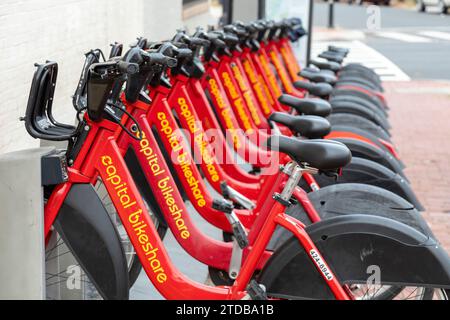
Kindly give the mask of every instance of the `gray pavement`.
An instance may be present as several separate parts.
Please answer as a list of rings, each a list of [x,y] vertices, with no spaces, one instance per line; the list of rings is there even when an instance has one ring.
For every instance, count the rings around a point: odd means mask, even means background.
[[[378,51],[400,67],[410,77],[414,79],[450,79],[450,14],[442,15],[435,13],[421,13],[411,10],[386,7],[380,7],[380,29],[374,30],[367,29],[367,21],[369,16],[367,6],[360,6],[337,3],[335,7],[335,27],[339,28],[363,31],[365,35],[365,43]],[[318,27],[326,27],[328,12],[328,4],[315,2],[314,25]]]
[[[433,27],[450,27],[450,14],[444,15],[431,12],[421,13],[411,10],[391,7],[379,6],[381,13],[381,28],[401,28],[410,27],[414,28]],[[335,3],[335,25],[342,28],[363,30],[367,29],[368,5],[359,6],[357,5],[349,5],[345,3]],[[327,26],[328,12],[328,6],[326,3],[316,2],[314,6],[314,25],[319,26]]]

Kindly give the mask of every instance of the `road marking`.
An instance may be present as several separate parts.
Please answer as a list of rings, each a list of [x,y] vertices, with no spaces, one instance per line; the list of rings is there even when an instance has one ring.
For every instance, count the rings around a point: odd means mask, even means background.
[[[319,54],[327,49],[329,45],[336,45],[334,46],[349,48],[350,52],[344,62],[345,64],[352,63],[359,63],[372,69],[379,75],[382,80],[389,81],[410,81],[410,77],[406,74],[395,64],[379,52],[360,41],[329,41],[331,42],[314,41],[312,48],[312,57],[317,57]],[[316,59],[320,61],[320,58]]]
[[[446,32],[436,31],[423,31],[418,33],[421,35],[442,40],[449,40],[450,42],[450,33]]]
[[[374,35],[381,37],[393,39],[405,42],[414,43],[427,43],[432,41],[431,39],[414,35],[409,34],[400,32],[375,32]]]

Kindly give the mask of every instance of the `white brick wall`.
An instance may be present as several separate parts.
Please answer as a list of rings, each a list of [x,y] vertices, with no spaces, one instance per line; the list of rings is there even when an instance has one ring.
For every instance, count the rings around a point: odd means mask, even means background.
[[[117,40],[127,46],[140,34],[152,40],[160,40],[172,36],[176,29],[182,25],[181,19],[182,9],[181,0],[12,0],[0,0],[0,153],[38,146],[40,142],[29,137],[19,117],[24,115],[34,69],[33,64],[51,60],[59,62],[59,71],[54,106],[56,118],[62,122],[73,122],[75,113],[71,103],[71,96],[75,88],[84,60],[83,54],[92,48],[101,48],[107,55],[110,43]]]

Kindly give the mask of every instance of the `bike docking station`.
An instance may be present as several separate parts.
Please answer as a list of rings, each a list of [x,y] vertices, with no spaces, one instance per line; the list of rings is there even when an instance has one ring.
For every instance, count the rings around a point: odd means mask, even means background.
[[[2,244],[0,248],[0,261],[4,262],[0,265],[0,280],[2,284],[0,288],[0,299],[45,299],[46,295],[45,270],[44,215],[44,202],[42,183],[42,158],[54,152],[54,148],[46,147],[20,151],[0,155],[0,201],[2,205],[0,212],[0,238]]]
[[[59,237],[51,237],[46,245],[53,249],[47,252],[44,236],[44,214],[45,196],[42,187],[68,178],[64,163],[64,158],[60,157],[61,151],[54,146],[48,146],[43,142],[43,147],[18,151],[0,155],[0,201],[2,205],[0,212],[1,225],[0,230],[2,245],[0,249],[0,261],[9,262],[0,264],[0,299],[11,300],[78,299],[99,299],[84,279],[86,276],[65,244]]]

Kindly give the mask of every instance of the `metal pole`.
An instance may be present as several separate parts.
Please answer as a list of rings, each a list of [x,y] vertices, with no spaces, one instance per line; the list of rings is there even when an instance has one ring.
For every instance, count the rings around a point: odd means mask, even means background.
[[[265,14],[266,2],[265,0],[258,0],[258,19],[263,19],[265,18]]]
[[[314,0],[310,0],[309,3],[308,22],[308,27],[307,32],[308,30],[307,43],[306,62],[306,66],[308,66],[310,62],[311,58],[311,46],[313,30],[313,12]]]
[[[328,3],[329,10],[328,19],[328,28],[334,28],[334,0],[329,0]]]
[[[224,25],[232,23],[233,17],[232,18],[233,4],[233,0],[222,0],[223,12],[223,14],[220,20],[219,25]]]

